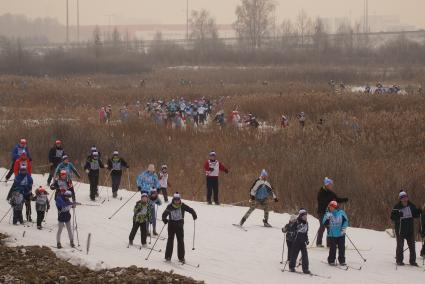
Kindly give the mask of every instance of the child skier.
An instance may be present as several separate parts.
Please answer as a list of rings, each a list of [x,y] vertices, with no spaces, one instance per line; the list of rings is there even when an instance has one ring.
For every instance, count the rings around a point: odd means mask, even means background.
[[[26,166],[27,170],[27,173],[30,174],[32,173],[32,165],[30,160],[29,160],[27,155],[25,151],[24,151],[19,158],[19,159],[16,160],[14,164],[14,173],[15,177],[18,176],[21,166]]]
[[[152,204],[148,200],[148,196],[145,192],[141,196],[141,200],[137,202],[134,209],[133,224],[132,229],[129,236],[129,246],[133,245],[133,241],[136,234],[140,226],[141,236],[141,243],[143,247],[146,246],[147,232],[148,223],[151,219],[151,208]]]
[[[307,249],[307,245],[309,244],[308,236],[308,232],[307,211],[304,209],[300,209],[297,219],[292,226],[295,232],[295,237],[292,245],[291,252],[289,267],[290,272],[295,272],[295,268],[297,259],[300,252],[301,252],[302,265],[302,269],[304,274],[312,274],[309,270],[309,262]]]
[[[296,226],[294,226],[297,220],[297,216],[295,215],[291,215],[288,224],[284,225],[286,226],[282,228],[282,232],[285,234],[286,238],[286,242],[288,250],[287,251],[287,261],[290,261],[290,258],[294,240],[295,240],[296,234]]]
[[[335,261],[336,259],[336,251],[338,248],[338,261],[341,266],[346,266],[345,251],[345,238],[346,230],[349,224],[348,218],[344,210],[340,209],[336,201],[331,201],[328,206],[328,210],[323,218],[322,222],[328,229],[328,234],[330,245],[328,260],[329,265],[337,265]]]
[[[60,249],[62,248],[61,241],[61,235],[64,225],[67,229],[71,247],[75,247],[73,240],[73,233],[71,227],[71,214],[70,212],[71,208],[75,208],[75,204],[68,199],[73,195],[70,191],[66,191],[66,192],[57,196],[55,200],[56,202],[56,206],[58,210],[58,219],[59,225],[58,223],[57,242],[57,248]]]
[[[242,226],[249,216],[255,210],[257,205],[261,205],[264,209],[264,216],[263,223],[265,227],[270,227],[272,226],[268,223],[269,211],[268,198],[272,196],[275,202],[278,202],[278,199],[273,191],[272,187],[267,180],[269,174],[263,169],[260,174],[260,178],[256,179],[250,191],[251,204],[250,208],[240,221],[240,226]]]
[[[12,196],[12,193],[17,191],[21,194],[22,194],[26,209],[26,217],[27,221],[32,222],[31,213],[31,200],[32,192],[33,180],[30,174],[28,174],[26,165],[22,165],[20,169],[19,173],[16,177],[7,197],[8,201]],[[21,213],[22,215],[22,211],[21,209]],[[16,198],[16,193],[15,196]]]
[[[16,190],[11,193],[11,198],[10,196],[9,202],[13,209],[13,225],[17,225],[17,221],[21,224],[24,224],[22,212],[23,208],[24,200],[23,194],[18,190]]]
[[[91,156],[88,158],[84,167],[85,170],[88,175],[90,186],[90,197],[91,201],[95,201],[95,197],[100,196],[98,195],[98,191],[99,175],[100,169],[105,167],[99,156],[99,152],[93,152]]]
[[[74,187],[73,189],[72,181],[68,178],[67,171],[65,170],[61,170],[59,174],[59,176],[57,180],[56,178],[54,182],[50,187],[51,189],[55,191],[55,200],[58,195],[58,194],[62,194],[69,190],[72,194],[72,199],[74,203],[76,201],[75,192]]]
[[[168,238],[165,255],[165,261],[171,261],[172,253],[173,253],[174,241],[175,235],[177,238],[178,258],[181,263],[185,263],[185,257],[184,234],[184,213],[187,212],[192,214],[193,220],[197,220],[197,215],[195,211],[190,207],[183,203],[182,203],[180,193],[175,193],[172,200],[171,204],[169,204],[165,210],[162,215],[162,219],[165,224],[168,224]]]
[[[36,204],[37,220],[37,229],[41,230],[42,228],[42,222],[44,218],[45,214],[50,208],[49,200],[47,196],[49,194],[44,188],[40,186],[35,192],[36,196],[32,199],[34,200]]]
[[[167,188],[170,187],[171,187],[171,185],[168,180],[168,169],[167,165],[162,165],[159,173],[158,176],[160,186],[159,191],[158,193],[162,193],[164,198],[164,200],[167,204],[168,202],[168,197]]]
[[[157,214],[157,210],[156,206],[161,206],[162,204],[157,191],[154,187],[149,194],[149,202],[151,205],[151,215],[150,224],[152,224],[152,227],[153,235],[156,236],[158,235],[156,231],[156,224]],[[148,229],[148,233],[150,233],[149,231]]]
[[[108,159],[107,166],[107,168],[110,172],[112,187],[112,192],[113,198],[117,198],[117,193],[120,186],[123,169],[126,168],[128,169],[129,167],[127,163],[124,159],[119,156],[119,152],[114,150],[112,158]]]

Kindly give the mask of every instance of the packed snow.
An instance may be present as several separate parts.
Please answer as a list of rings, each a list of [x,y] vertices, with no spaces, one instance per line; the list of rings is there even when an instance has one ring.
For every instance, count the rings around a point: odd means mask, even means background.
[[[163,252],[153,252],[148,261],[144,260],[149,252],[145,249],[141,250],[135,247],[127,248],[128,236],[132,226],[133,208],[141,194],[137,194],[113,219],[108,219],[134,192],[120,190],[119,195],[122,199],[107,199],[106,187],[99,187],[100,199],[106,201],[93,204],[97,206],[77,206],[76,211],[81,252],[70,248],[66,229],[62,233],[62,244],[65,248],[60,250],[53,248],[56,244],[57,211],[53,201],[44,224],[45,228],[40,232],[34,223],[28,227],[11,225],[8,215],[0,224],[0,232],[10,235],[8,245],[43,245],[51,247],[56,254],[74,264],[83,265],[95,269],[129,266],[133,265],[166,271],[172,270],[176,273],[212,283],[327,283],[331,281],[335,283],[422,283],[425,275],[423,267],[417,268],[408,266],[395,268],[395,241],[387,233],[363,229],[351,228],[346,232],[367,260],[365,264],[348,241],[347,262],[354,267],[363,267],[360,271],[352,269],[345,271],[329,266],[322,262],[327,260],[327,249],[309,248],[310,270],[314,273],[324,276],[332,276],[331,280],[312,276],[282,272],[281,258],[283,235],[280,228],[288,222],[290,215],[271,212],[269,222],[275,227],[267,228],[262,226],[263,210],[255,210],[246,223],[247,232],[231,225],[238,222],[248,208],[229,206],[213,206],[202,203],[184,200],[184,202],[195,209],[197,213],[195,250],[192,250],[194,223],[190,214],[186,215],[185,228],[186,260],[188,264],[200,265],[199,269],[188,265],[183,266],[177,263],[177,247],[175,243],[172,263],[164,263],[164,255],[166,240],[158,240],[156,247]],[[89,200],[89,185],[75,182],[77,201],[87,204],[92,204]],[[10,207],[5,199],[11,183],[0,185],[0,219]],[[309,233],[310,241],[314,239],[318,226],[318,220],[309,216],[310,229]],[[34,189],[40,185],[45,186],[47,176],[34,175]],[[89,253],[86,255],[86,243],[89,232],[92,236]],[[134,240],[135,246],[140,244],[140,231]],[[163,223],[159,220],[157,230],[162,229]],[[159,210],[158,217],[165,208],[164,204]],[[33,206],[33,221],[37,217]],[[5,169],[0,169],[0,176],[4,175]],[[161,235],[167,237],[166,227]],[[406,251],[405,262],[409,259]],[[285,201],[285,196],[280,196],[281,200]]]

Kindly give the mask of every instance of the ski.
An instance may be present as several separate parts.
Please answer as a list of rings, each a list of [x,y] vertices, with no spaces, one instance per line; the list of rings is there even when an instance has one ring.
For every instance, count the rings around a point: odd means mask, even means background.
[[[349,269],[358,270],[358,271],[362,270],[362,266],[358,267],[355,267],[351,265],[347,265],[347,266]]]
[[[197,265],[185,262],[181,262],[179,263],[183,266],[187,266],[195,268],[199,268],[200,266],[200,264],[197,264]]]
[[[80,249],[76,247],[72,248],[74,247],[63,247],[59,249],[57,246],[49,246],[52,248],[59,250],[64,250],[74,252],[74,250],[81,252],[82,252],[82,249]]]
[[[334,265],[330,265],[328,262],[322,261],[321,262],[323,263],[328,265],[328,266],[336,268],[341,270],[346,271],[349,269],[349,266]]]
[[[327,247],[321,247],[311,246],[306,248],[310,249],[325,250],[329,250],[329,248]],[[367,252],[373,250],[370,248],[368,249],[359,249],[359,251],[363,252]],[[350,248],[346,246],[345,250],[348,251],[355,251],[355,249],[354,248]]]
[[[136,248],[140,250],[144,249],[151,250],[151,249],[156,252],[162,252],[162,249],[158,249],[160,250],[154,248],[153,250],[152,247],[146,246],[144,247],[140,245],[132,245],[128,244],[127,247],[128,248],[132,247]]]
[[[292,271],[281,269],[282,272],[288,272],[300,275],[303,275],[312,277],[316,277],[326,279],[331,279],[331,276],[315,274],[316,273],[311,273],[311,272],[307,274],[300,271],[290,272]]]
[[[237,227],[242,230],[246,232],[248,231],[248,230],[239,224],[231,224],[236,227]]]

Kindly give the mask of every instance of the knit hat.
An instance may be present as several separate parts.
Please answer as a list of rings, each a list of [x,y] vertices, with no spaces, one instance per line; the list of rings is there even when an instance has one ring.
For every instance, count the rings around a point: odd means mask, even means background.
[[[260,177],[268,177],[268,174],[266,170],[264,169],[263,169],[260,174]]]
[[[64,155],[62,158],[63,161],[69,159],[69,156],[68,155]]]
[[[298,213],[299,217],[306,215],[307,215],[307,210],[303,208],[301,208]]]
[[[96,151],[91,154],[94,156],[99,156],[99,153]]]
[[[45,189],[41,186],[36,190],[40,193],[47,193]]]
[[[174,192],[173,199],[181,199],[181,195],[177,192],[175,194]]]
[[[56,145],[60,145],[62,143],[61,140],[56,140],[55,143]]]
[[[148,194],[144,192],[144,193],[141,194],[141,198],[146,197],[148,197]]]
[[[336,209],[338,207],[338,203],[336,201],[332,201],[328,204],[328,208],[329,207]]]
[[[399,198],[400,200],[404,198],[408,197],[408,194],[403,190],[402,189],[399,193]]]
[[[97,151],[97,148],[94,146],[91,147],[91,152],[93,152]]]
[[[216,156],[216,152],[215,151],[211,151],[209,154],[209,156]]]
[[[118,156],[119,154],[119,152],[118,151],[114,151],[113,154],[113,156]]]
[[[165,164],[161,166],[161,169],[167,169],[169,167]]]
[[[330,185],[334,183],[333,180],[327,177],[325,177],[324,180],[324,185],[326,186]]]

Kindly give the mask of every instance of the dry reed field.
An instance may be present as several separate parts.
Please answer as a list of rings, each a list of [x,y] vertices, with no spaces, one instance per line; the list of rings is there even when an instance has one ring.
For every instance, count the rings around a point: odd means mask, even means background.
[[[403,188],[409,192],[412,201],[419,206],[425,202],[425,167],[423,161],[425,150],[425,98],[414,93],[406,96],[392,95],[335,94],[326,84],[330,79],[361,84],[373,84],[378,81],[408,85],[425,85],[425,71],[409,72],[415,76],[406,77],[406,70],[352,67],[346,68],[293,66],[280,68],[238,67],[187,69],[162,69],[146,74],[121,76],[103,75],[56,77],[30,77],[0,76],[0,166],[9,167],[10,150],[21,137],[26,137],[36,166],[47,165],[47,153],[56,138],[62,139],[66,150],[80,169],[92,145],[96,144],[104,159],[116,148],[131,165],[131,182],[134,190],[136,175],[150,163],[168,163],[172,190],[182,192],[185,199],[205,200],[205,179],[202,166],[210,149],[217,151],[219,159],[230,169],[230,173],[221,177],[221,200],[226,203],[248,200],[249,188],[263,167],[268,170],[273,185],[280,199],[279,203],[273,205],[275,211],[292,211],[304,206],[312,213],[316,213],[316,196],[324,176],[333,177],[337,193],[350,199],[346,209],[354,226],[379,229],[390,227],[389,213],[397,198],[398,191]],[[243,113],[251,112],[267,124],[279,126],[279,118],[283,113],[290,117],[290,127],[285,129],[276,128],[268,131],[240,130],[229,127],[221,129],[213,125],[204,129],[169,129],[156,125],[149,119],[131,119],[128,124],[115,123],[108,125],[99,125],[97,109],[111,103],[116,120],[118,108],[126,103],[133,104],[138,100],[144,103],[151,98],[169,99],[183,97],[190,98],[226,98],[224,108],[228,114],[236,104]],[[295,117],[301,110],[307,114],[306,128],[302,131]],[[180,86],[178,82],[182,78],[192,80],[193,86]],[[141,79],[147,80],[144,89],[137,86]],[[317,121],[324,118],[325,124],[318,128]],[[86,82],[90,76],[93,86],[89,87]],[[46,168],[39,167],[35,170],[42,173]],[[27,81],[25,87],[20,86],[23,80]],[[29,123],[32,119],[43,123]],[[353,123],[358,124],[359,128],[353,129]]]

